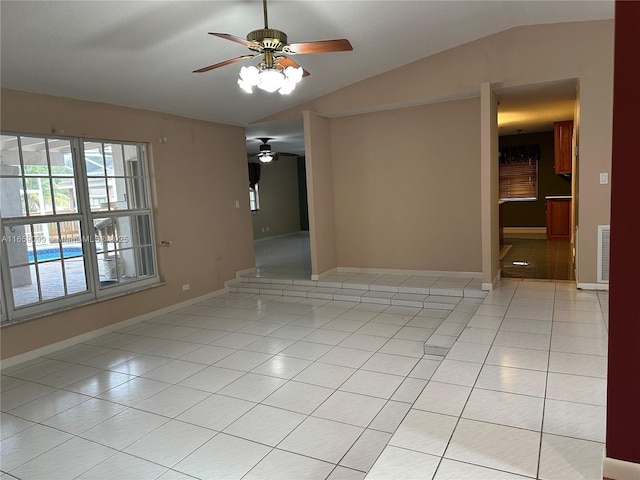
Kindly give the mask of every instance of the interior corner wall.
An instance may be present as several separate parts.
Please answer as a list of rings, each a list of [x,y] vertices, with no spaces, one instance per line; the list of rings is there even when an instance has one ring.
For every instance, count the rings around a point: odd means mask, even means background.
[[[334,217],[333,180],[332,164],[330,123],[328,119],[310,111],[303,111],[305,143],[305,165],[306,169],[309,218],[310,252],[313,276],[319,276],[336,268],[335,222]]]
[[[157,248],[159,273],[165,285],[4,327],[1,332],[1,358],[7,358],[101,328],[224,288],[224,282],[234,278],[237,272],[255,266],[247,183],[246,150],[243,128],[212,123],[130,108],[3,89],[1,93],[1,122],[3,130],[39,134],[50,134],[53,129],[64,131],[63,135],[147,143],[149,157],[155,232],[157,242],[167,240],[173,242],[171,246]],[[190,284],[190,290],[182,291],[182,284]],[[166,143],[160,143],[160,137],[166,138]],[[240,201],[240,208],[235,207],[235,201]]]
[[[479,98],[390,110],[331,119],[331,127],[337,263],[339,267],[468,272],[481,272],[480,227],[480,176]]]
[[[260,206],[260,212],[252,215],[253,231],[254,239],[283,235],[300,231],[300,211],[298,193],[298,169],[296,157],[282,157],[278,160],[267,164],[261,164],[261,172],[258,187]]]

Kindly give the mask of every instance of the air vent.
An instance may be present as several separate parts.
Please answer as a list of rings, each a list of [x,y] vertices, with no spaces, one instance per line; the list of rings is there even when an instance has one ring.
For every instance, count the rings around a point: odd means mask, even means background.
[[[597,272],[597,283],[609,283],[610,252],[610,225],[599,225],[598,228]]]

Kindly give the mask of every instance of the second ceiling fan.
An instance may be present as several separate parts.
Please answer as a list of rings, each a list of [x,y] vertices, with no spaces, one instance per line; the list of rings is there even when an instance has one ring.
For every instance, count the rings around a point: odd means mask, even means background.
[[[238,84],[244,90],[251,94],[253,85],[268,92],[278,91],[282,94],[290,93],[303,76],[310,74],[288,56],[292,55],[346,51],[354,50],[348,39],[341,39],[296,43],[288,43],[287,35],[282,31],[274,29],[268,27],[267,2],[263,0],[264,28],[249,32],[245,39],[225,33],[208,32],[212,35],[245,45],[253,52],[195,70],[193,73],[202,73],[244,60],[262,56],[259,66],[242,67]]]

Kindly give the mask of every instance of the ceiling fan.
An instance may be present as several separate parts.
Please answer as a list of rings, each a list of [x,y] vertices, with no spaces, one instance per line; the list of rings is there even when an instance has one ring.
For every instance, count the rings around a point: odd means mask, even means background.
[[[271,146],[268,142],[273,138],[270,137],[260,137],[256,139],[262,142],[259,146],[259,151],[254,154],[250,154],[250,156],[256,156],[263,163],[269,163],[272,161],[277,161],[280,156],[286,156],[297,157],[298,155],[292,153],[280,152],[275,152]]]
[[[238,84],[246,92],[251,93],[253,85],[268,92],[278,91],[282,94],[287,94],[292,92],[298,82],[309,73],[288,57],[297,54],[306,54],[354,50],[347,39],[341,39],[296,43],[288,43],[287,35],[282,31],[268,28],[267,1],[263,0],[264,28],[249,32],[245,39],[230,34],[209,32],[208,34],[248,46],[252,53],[227,60],[195,70],[193,73],[202,73],[244,60],[262,56],[259,66],[242,67]]]

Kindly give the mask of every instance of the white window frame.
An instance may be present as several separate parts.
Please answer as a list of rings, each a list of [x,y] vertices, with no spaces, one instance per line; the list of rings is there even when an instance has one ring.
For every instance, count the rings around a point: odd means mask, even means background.
[[[4,218],[0,217],[0,236],[5,234],[5,228],[14,225],[21,225],[75,221],[79,221],[82,237],[93,239],[89,241],[82,241],[85,278],[87,283],[87,290],[79,293],[68,293],[64,296],[43,300],[23,306],[15,307],[12,289],[7,247],[4,242],[0,242],[0,256],[2,260],[0,267],[0,291],[1,325],[6,325],[113,297],[135,292],[161,283],[158,271],[151,189],[148,160],[146,154],[147,147],[145,143],[37,134],[25,132],[15,132],[2,130],[1,135],[54,140],[70,141],[76,190],[77,214],[27,215],[20,217]],[[89,200],[89,182],[84,155],[84,142],[92,142],[133,146],[137,148],[142,174],[131,178],[142,177],[145,204],[144,208],[135,208],[105,211],[91,211]],[[134,217],[139,215],[148,217],[149,232],[147,232],[150,244],[143,244],[149,248],[152,256],[150,264],[151,274],[142,278],[116,283],[107,287],[101,285],[98,264],[100,259],[95,242],[93,219],[107,217]],[[141,248],[139,244],[133,244],[134,255]]]
[[[258,184],[257,185],[256,183],[255,188],[249,188],[249,202],[250,208],[252,213],[256,214],[260,212],[260,204]],[[252,208],[252,204],[254,204],[255,202],[256,209]],[[252,200],[252,193],[254,198]]]

